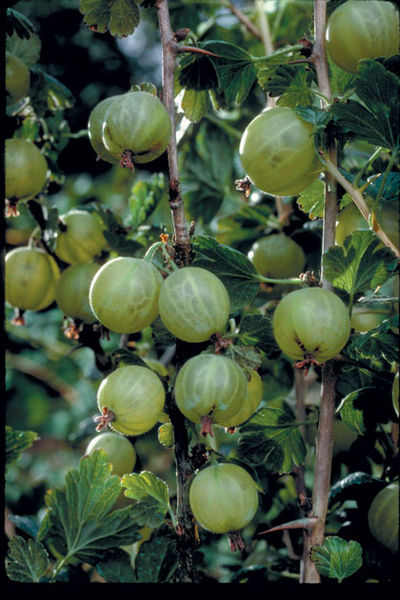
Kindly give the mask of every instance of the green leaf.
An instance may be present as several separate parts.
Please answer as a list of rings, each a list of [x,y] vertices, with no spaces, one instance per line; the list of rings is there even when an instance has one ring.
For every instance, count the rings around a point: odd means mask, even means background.
[[[241,48],[225,41],[208,41],[203,46],[203,48],[218,55],[220,57],[211,57],[210,60],[214,66],[218,77],[218,86],[225,98],[227,105],[231,106],[242,103],[248,95],[256,78],[256,70],[253,62],[248,52]]]
[[[366,391],[375,390],[375,388],[369,387],[365,387],[353,391],[345,396],[342,400],[337,410],[340,414],[342,421],[351,429],[355,431],[359,434],[363,434],[366,433],[367,429],[364,422],[364,411],[355,407],[355,401],[363,395]]]
[[[379,285],[383,284],[388,277],[388,267],[393,261],[393,255],[389,250],[383,247],[378,238],[371,230],[357,230],[345,239],[343,246],[336,246],[331,248],[324,254],[323,259],[326,278],[337,288],[345,291],[352,295],[358,292],[373,290]]]
[[[279,473],[286,473],[291,471],[294,465],[300,465],[304,464],[306,449],[304,440],[298,425],[290,408],[285,407],[285,409],[273,408],[261,408],[241,429],[242,436],[239,440],[238,456],[248,460],[249,455],[253,461],[251,454],[246,455],[249,441],[252,447],[257,447],[261,442],[265,447],[266,453],[261,462],[265,467]],[[262,458],[259,452],[258,459]]]
[[[260,283],[258,279],[258,274],[254,266],[248,258],[244,254],[237,250],[228,246],[219,243],[211,236],[204,235],[193,237],[193,247],[195,254],[195,258],[192,264],[209,270],[219,277],[226,287],[230,297],[231,305],[231,312],[235,312],[246,305],[251,303],[257,295]]]
[[[208,91],[204,90],[200,90],[186,89],[183,96],[181,105],[184,112],[186,118],[193,122],[198,122],[204,117],[208,110],[210,102],[209,99]]]
[[[238,342],[245,345],[255,346],[266,354],[268,355],[280,351],[275,340],[272,329],[272,320],[260,314],[246,314],[242,319],[239,326],[238,337]]]
[[[237,345],[236,344],[229,347],[229,353],[233,360],[238,363],[241,368],[246,372],[250,372],[260,367],[262,362],[262,358],[257,348],[247,345],[245,346]]]
[[[381,481],[364,472],[358,471],[346,476],[335,483],[330,490],[329,499],[329,505],[331,506],[338,503],[343,504],[346,500],[350,499],[354,500],[362,496],[367,491],[374,490],[379,491],[381,488]]]
[[[111,511],[121,491],[119,477],[111,474],[112,466],[109,462],[107,454],[102,450],[97,450],[92,455],[81,458],[78,469],[70,470],[66,476],[64,488],[51,490],[46,493],[45,500],[47,508],[46,516],[39,532],[39,540],[49,537],[56,552],[68,561],[73,558],[92,564],[103,558],[109,548],[130,544],[141,538],[132,512],[133,506]]]
[[[22,431],[13,429],[11,426],[6,425],[5,429],[6,431],[6,446],[5,455],[6,469],[20,458],[22,452],[31,447],[35,440],[39,438],[38,433],[31,431]]]
[[[383,359],[389,363],[398,362],[398,343],[399,315],[386,319],[377,327],[365,333],[352,336],[350,343],[343,352],[353,359],[358,360],[378,361]]]
[[[26,16],[12,8],[7,8],[6,13],[7,21],[6,19],[5,29],[7,36],[12,36],[14,32],[20,37],[23,38],[28,39],[31,35],[35,33],[35,28],[32,22]]]
[[[294,107],[299,105],[306,106],[312,104],[314,96],[311,86],[314,79],[313,72],[303,68],[295,70],[295,71],[288,86],[286,87],[284,92],[282,93],[277,101],[278,106]]]
[[[139,23],[140,19],[140,12],[135,0],[114,0],[111,2],[108,0],[81,0],[80,5],[80,11],[84,16],[83,22],[90,28],[98,33],[103,33],[110,31],[111,35],[118,37],[124,37],[133,34]]]
[[[47,571],[49,564],[48,555],[43,545],[35,540],[31,538],[27,541],[23,538],[19,536],[15,536],[9,541],[8,548],[8,553],[5,562],[6,573],[12,581],[27,583],[38,583]]]
[[[166,562],[170,555],[175,555],[175,541],[165,535],[161,535],[157,536],[153,535],[151,539],[141,544],[140,549],[135,561],[135,565],[137,574],[137,581],[141,583],[162,583],[161,574],[164,563]]]
[[[161,525],[167,512],[172,513],[169,498],[169,489],[166,483],[150,471],[143,471],[140,473],[131,473],[123,476],[121,482],[122,487],[126,488],[125,495],[129,498],[138,500],[138,504],[134,505],[133,508],[137,520],[143,525],[154,527]]]
[[[218,87],[218,77],[214,66],[209,56],[193,52],[182,57],[180,61],[180,65],[178,71],[178,82],[182,89],[200,91],[213,89]],[[196,47],[203,48],[202,44],[200,44]]]
[[[21,37],[15,32],[10,36],[6,36],[6,51],[20,58],[26,65],[30,69],[37,63],[40,57],[41,47],[41,41],[38,35],[32,33],[27,37]]]
[[[53,112],[70,108],[74,105],[74,99],[71,91],[64,85],[54,77],[48,74],[41,65],[35,65],[32,70],[30,93],[31,103],[37,115],[40,117],[44,116],[48,110]]]
[[[330,536],[325,539],[323,546],[313,546],[311,553],[311,557],[315,564],[317,569],[321,575],[331,578],[335,578],[340,582],[345,578],[354,574],[362,565],[362,548],[360,544],[352,540],[348,542],[337,536]]]
[[[320,179],[316,179],[313,183],[300,193],[297,199],[297,203],[299,207],[304,213],[308,214],[310,219],[312,220],[323,217],[324,211],[324,183]]]
[[[165,190],[164,177],[162,173],[158,173],[153,175],[149,181],[138,181],[133,185],[130,196],[128,200],[132,219],[132,228],[136,229],[145,222],[155,209],[162,198]]]
[[[344,103],[338,102],[332,104],[331,111],[339,125],[344,131],[349,132],[374,145],[395,150],[399,142],[398,98],[399,92],[399,79],[379,62],[371,59],[366,59],[361,62],[358,73],[355,79],[355,92],[361,102],[354,100],[348,100]]]
[[[131,563],[131,558],[127,552],[120,548],[116,548],[113,552],[108,555],[105,559],[100,561],[96,564],[96,568],[100,575],[105,579],[107,583],[136,583],[137,579]]]
[[[330,80],[331,91],[333,96],[341,96],[350,90],[354,88],[356,75],[352,73],[345,71],[339,67],[332,61],[328,55],[328,60]]]

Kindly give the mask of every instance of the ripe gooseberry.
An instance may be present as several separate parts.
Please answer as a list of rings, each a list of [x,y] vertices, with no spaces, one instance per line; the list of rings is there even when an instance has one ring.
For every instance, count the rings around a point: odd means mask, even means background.
[[[81,263],[79,264],[71,265],[64,270],[61,274],[57,284],[56,295],[56,303],[65,316],[90,324],[95,322],[96,318],[89,304],[89,290],[92,279],[99,269],[100,265],[93,263]]]
[[[10,138],[5,141],[5,172],[6,176],[5,189],[6,197],[11,204],[16,204],[17,201],[26,201],[31,199],[41,191],[46,183],[47,171],[48,166],[46,159],[37,146],[31,142],[21,138]]]
[[[247,393],[248,383],[244,373],[237,363],[227,356],[203,353],[195,356],[186,361],[179,371],[175,381],[174,391],[176,403],[180,411],[191,421],[202,425],[201,431],[203,435],[212,434],[211,424],[224,425],[239,412],[245,400]]]
[[[300,289],[289,293],[280,301],[273,315],[272,323],[275,340],[282,351],[289,357],[298,361],[311,362],[324,362],[336,356],[347,342],[350,332],[350,321],[346,307],[340,298],[334,293],[326,289],[314,287]]]
[[[251,121],[245,130],[241,139],[239,150],[241,163],[246,174],[254,184],[261,190],[272,195],[285,196],[297,194],[310,185],[323,169],[314,147],[313,132],[312,124],[301,119],[291,107],[279,107],[263,111]]]
[[[134,447],[130,441],[125,437],[113,432],[104,432],[97,435],[91,439],[86,448],[85,455],[90,455],[97,450],[100,449],[104,450],[108,456],[109,460],[112,465],[112,473],[121,477],[125,474],[133,472],[136,462],[136,452]]]
[[[245,547],[238,532],[251,522],[258,508],[258,493],[256,484],[248,472],[238,465],[226,463],[218,463],[200,470],[195,476],[191,484],[189,494],[189,500],[192,513],[203,528],[216,534],[228,533],[232,550]]]
[[[259,374],[254,369],[251,373],[250,381],[248,383],[246,396],[239,411],[231,418],[226,422],[224,423],[224,427],[228,429],[235,428],[247,421],[256,411],[262,400],[263,396],[263,383]]]
[[[88,121],[88,134],[90,142],[97,155],[97,158],[108,162],[115,165],[119,164],[119,159],[113,156],[107,149],[104,144],[102,136],[102,131],[105,114],[108,107],[118,96],[112,96],[105,99],[98,103],[91,112]]]
[[[214,334],[221,331],[225,326],[229,316],[230,308],[230,302],[228,292],[220,279],[208,270],[198,267],[185,267],[170,274],[164,282],[161,288],[159,300],[159,311],[161,319],[165,326],[173,335],[182,340],[190,343],[199,343],[207,340]]]
[[[89,292],[89,302],[92,310],[101,324],[111,331],[118,333],[132,333],[140,331],[151,324],[158,317],[158,301],[163,279],[156,267],[145,260],[131,257],[118,257],[109,261],[103,265],[95,275],[92,281]]]
[[[18,57],[11,53],[6,52],[5,84],[8,104],[12,104],[18,102],[28,95],[30,85],[30,72],[25,62]]]
[[[59,225],[59,230],[57,234],[54,252],[62,261],[68,264],[86,263],[101,252],[106,247],[106,241],[103,234],[103,227],[99,220],[92,214],[83,210],[74,209],[60,216]]]
[[[390,2],[374,0],[367,0],[361,1],[349,0],[333,11],[328,20],[326,31],[326,42],[327,50],[334,63],[346,71],[351,72],[357,72],[359,61],[365,58],[387,57],[397,54],[399,50],[399,16],[395,6]]]
[[[114,371],[101,382],[97,395],[97,404],[102,416],[95,418],[99,423],[97,430],[101,430],[109,424],[113,430],[128,436],[136,436],[151,430],[157,422],[164,407],[165,399],[165,390],[158,376],[150,368],[134,365],[120,367]]]
[[[376,540],[394,553],[398,552],[399,508],[399,482],[392,482],[380,491],[378,493],[373,500],[368,511],[368,522],[370,531]]]
[[[18,247],[7,253],[5,260],[5,299],[12,306],[22,310],[31,310],[38,311],[48,307],[55,300],[56,292],[56,287],[60,274],[59,268],[53,257],[40,248],[32,247]]]
[[[172,130],[170,118],[166,109],[158,97],[148,92],[140,91],[132,91],[117,97],[106,107],[102,129],[102,138],[105,147],[111,155],[120,160],[121,166],[133,167],[133,163],[148,163],[159,157],[167,148]]]
[[[248,257],[262,276],[273,278],[287,278],[297,276],[303,271],[306,261],[305,255],[302,247],[289,237],[284,234],[280,233],[260,238],[252,246],[248,254]]]

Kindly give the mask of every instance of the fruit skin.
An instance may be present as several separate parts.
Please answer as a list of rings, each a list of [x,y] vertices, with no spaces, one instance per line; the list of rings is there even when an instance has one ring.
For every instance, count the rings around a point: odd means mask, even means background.
[[[324,362],[336,356],[347,342],[350,332],[350,321],[346,307],[340,298],[331,291],[316,287],[298,289],[289,293],[280,301],[274,313],[272,321],[274,337],[281,350],[289,357],[296,360],[303,360],[310,357],[320,362]]]
[[[6,79],[5,84],[7,96],[7,103],[12,104],[18,102],[28,95],[30,84],[30,72],[26,64],[18,57],[6,51],[6,64],[5,75]]]
[[[398,521],[399,511],[399,483],[395,482],[388,485],[377,494],[372,502],[368,512],[368,522],[370,530],[375,539],[395,554],[398,550],[398,533],[399,525]]]
[[[97,218],[88,212],[83,210],[74,209],[59,217],[64,226],[58,232],[54,252],[64,262],[68,264],[86,263],[101,252],[106,247],[106,241],[103,234],[103,229],[101,224]]]
[[[184,267],[168,276],[161,288],[159,300],[159,311],[161,319],[166,327],[173,335],[182,340],[193,343],[198,343],[208,340],[214,334],[223,330],[229,317],[230,309],[230,302],[228,293],[224,285],[219,278],[209,271],[198,267]]]
[[[96,317],[90,307],[89,300],[89,291],[91,282],[94,276],[100,268],[100,265],[93,263],[80,263],[82,264],[69,265],[61,274],[57,284],[56,295],[56,301],[58,306],[64,315],[73,319],[81,320],[85,323],[90,324],[96,322]]]
[[[258,239],[252,246],[248,254],[248,257],[262,276],[273,278],[286,278],[298,276],[303,271],[306,261],[305,255],[303,249],[293,240],[284,234],[280,233],[271,235]]]
[[[100,413],[105,406],[114,413],[116,419],[109,424],[113,430],[128,436],[136,436],[150,431],[157,422],[164,407],[165,399],[165,390],[158,376],[148,368],[134,365],[130,365],[119,368],[106,377],[101,383],[98,390],[97,401]]]
[[[313,133],[313,127],[310,123],[303,120],[289,107],[279,107],[263,111],[251,121],[245,130],[241,139],[239,150],[241,163],[246,174],[254,184],[261,190],[272,195],[287,196],[299,193],[311,184],[323,169],[314,148]]]
[[[115,95],[105,99],[98,103],[91,112],[88,121],[88,134],[90,142],[99,159],[101,159],[115,165],[119,164],[119,160],[110,153],[104,145],[102,135],[102,131],[105,114],[108,107],[118,96]]]
[[[242,405],[238,412],[230,419],[224,423],[224,426],[229,429],[240,425],[246,421],[255,413],[263,398],[263,383],[261,377],[256,371],[252,371],[250,380],[247,387],[247,393]]]
[[[343,246],[344,241],[354,230],[369,230],[369,225],[365,218],[364,218],[355,204],[351,203],[338,213],[335,236],[335,241],[337,245]],[[378,222],[391,241],[398,247],[400,238],[399,231],[399,206],[398,201],[388,203],[378,208],[377,217]],[[367,198],[366,201],[371,208],[372,200]]]
[[[93,278],[89,292],[89,302],[92,310],[100,322],[111,331],[118,333],[132,333],[140,331],[151,324],[158,317],[158,301],[163,279],[158,270],[150,263],[142,259],[130,257],[119,257],[109,261],[102,266]]]
[[[15,199],[22,201],[26,201],[32,198],[42,190],[46,182],[48,164],[45,158],[36,145],[24,139],[18,138],[10,138],[5,141],[5,172],[6,176],[5,189],[6,198],[10,200]]]
[[[388,57],[397,54],[399,50],[399,15],[394,5],[390,2],[371,0],[358,1],[350,0],[337,8],[329,17],[326,30],[326,42],[327,50],[334,63],[346,71],[351,72],[357,72],[359,60],[366,58]]]
[[[120,159],[126,150],[131,150],[132,158],[135,163],[148,163],[159,157],[167,148],[172,133],[171,121],[167,111],[161,101],[154,95],[148,92],[138,91],[123,94],[113,100],[106,109],[102,129],[102,136],[103,144],[110,154],[116,158]]]
[[[233,360],[226,356],[203,353],[195,356],[188,360],[179,371],[175,381],[174,391],[176,403],[180,411],[190,420],[195,423],[200,423],[204,417],[210,417],[213,423],[224,426],[233,417],[238,413],[247,395],[248,383],[243,371]]]
[[[196,474],[192,482],[189,493],[189,500],[192,513],[203,528],[212,532],[221,534],[240,530],[251,522],[258,508],[258,492],[255,482],[246,470],[237,465],[226,463],[221,463],[204,468]]]
[[[393,314],[392,311],[386,309],[378,306],[375,309],[371,304],[369,308],[354,307],[352,313],[350,323],[353,329],[358,332],[366,332],[379,326],[384,320],[389,318]]]
[[[18,247],[7,253],[5,260],[5,299],[12,306],[22,310],[31,310],[38,311],[48,307],[55,299],[57,282],[60,275],[60,270],[54,258],[41,249],[33,247]]]
[[[136,452],[131,442],[125,437],[113,432],[104,432],[97,435],[91,439],[86,448],[85,455],[90,455],[98,449],[103,449],[107,454],[113,468],[112,473],[121,477],[125,474],[131,473],[135,467],[136,461]]]

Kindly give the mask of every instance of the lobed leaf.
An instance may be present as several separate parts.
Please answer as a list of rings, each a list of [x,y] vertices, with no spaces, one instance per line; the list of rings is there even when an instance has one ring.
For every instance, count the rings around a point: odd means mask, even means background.
[[[164,178],[162,173],[154,174],[150,181],[138,181],[132,186],[131,193],[128,201],[131,214],[133,229],[136,229],[145,222],[155,209],[160,201],[164,194]]]
[[[164,563],[168,560],[169,556],[175,554],[175,541],[165,535],[154,536],[154,534],[151,539],[141,544],[135,563],[137,575],[137,581],[141,583],[162,583],[161,575]]]
[[[238,337],[239,342],[245,345],[255,346],[268,355],[280,351],[275,340],[272,329],[272,320],[260,314],[248,314],[243,316],[239,326]]]
[[[347,355],[356,360],[366,360],[371,361],[383,359],[389,363],[398,362],[398,343],[399,315],[386,319],[377,327],[365,333],[358,335],[353,335],[350,342],[343,351]]]
[[[131,557],[126,551],[121,548],[116,548],[113,552],[108,555],[105,559],[101,560],[96,564],[96,568],[100,575],[104,578],[107,583],[136,583],[137,579],[131,563]]]
[[[195,258],[192,264],[209,270],[219,277],[226,287],[230,297],[231,305],[231,312],[235,312],[246,305],[251,303],[257,295],[260,283],[258,279],[258,274],[254,266],[248,258],[244,254],[237,250],[228,246],[218,243],[212,236],[202,235],[193,238],[193,247],[195,254]]]
[[[308,214],[309,218],[312,220],[323,217],[324,213],[324,183],[320,179],[316,179],[313,183],[300,193],[297,199],[297,203],[299,207],[304,213]]]
[[[111,2],[108,0],[80,0],[80,11],[84,16],[83,22],[91,29],[99,33],[105,33],[109,30],[111,35],[121,38],[133,34],[140,21],[140,12],[136,0],[114,0]]]
[[[38,583],[47,571],[49,565],[49,561],[47,551],[41,543],[31,538],[27,541],[23,538],[19,536],[15,536],[8,542],[8,553],[5,562],[6,572],[9,578],[13,581],[25,583]]]
[[[331,578],[335,578],[340,582],[345,578],[354,574],[362,565],[362,548],[360,544],[352,540],[348,542],[337,536],[330,536],[325,539],[323,546],[313,546],[311,553],[311,557],[315,564],[317,569],[321,575]]]
[[[140,473],[131,473],[123,476],[121,482],[122,487],[126,488],[125,495],[130,498],[138,500],[138,503],[132,507],[136,520],[143,526],[156,527],[162,524],[166,513],[171,511],[169,499],[169,489],[166,483],[150,471],[143,471]]]
[[[6,437],[5,460],[6,468],[17,461],[20,457],[22,452],[31,447],[34,442],[39,437],[37,433],[32,431],[22,431],[13,429],[11,426],[5,425]]]

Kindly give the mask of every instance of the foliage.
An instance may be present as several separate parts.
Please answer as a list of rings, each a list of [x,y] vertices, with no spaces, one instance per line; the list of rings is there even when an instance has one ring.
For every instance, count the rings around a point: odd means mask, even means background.
[[[368,528],[368,509],[377,492],[398,479],[398,407],[395,402],[396,375],[398,384],[398,249],[385,243],[377,226],[383,206],[398,206],[398,125],[399,56],[362,59],[356,73],[347,73],[326,57],[332,98],[322,94],[312,54],[315,37],[312,2],[297,0],[265,3],[244,1],[56,0],[50,2],[8,1],[5,13],[5,50],[22,60],[30,72],[29,94],[17,103],[6,97],[5,136],[34,142],[49,165],[43,189],[27,202],[6,198],[5,253],[26,246],[38,247],[54,258],[61,272],[69,266],[54,251],[63,226],[60,217],[75,209],[90,213],[102,229],[106,244],[93,259],[98,266],[123,256],[151,263],[164,280],[185,262],[213,273],[227,289],[231,311],[224,327],[201,344],[176,339],[159,317],[136,333],[116,333],[97,322],[89,324],[65,316],[56,301],[40,311],[20,309],[5,301],[5,474],[6,534],[9,539],[5,567],[9,582],[204,583],[283,583],[300,580],[300,560],[310,560],[322,582],[397,583],[396,555],[377,541]],[[335,421],[350,431],[349,441],[334,437],[328,508],[323,542],[304,555],[304,528],[312,527],[309,502],[320,492],[315,481],[315,432],[325,413],[321,409],[325,366],[313,361],[296,364],[278,348],[271,325],[274,312],[281,299],[300,287],[321,285],[322,280],[343,302],[350,317],[354,307],[374,302],[385,308],[385,318],[377,327],[362,333],[352,330],[343,350],[330,362],[336,369],[334,400]],[[160,3],[168,7],[175,51],[173,89],[175,114],[178,182],[169,178],[174,161],[166,151],[153,161],[129,169],[97,159],[88,136],[88,116],[101,99],[143,89],[166,101],[165,47],[160,48]],[[312,128],[321,171],[312,184],[295,195],[279,198],[262,191],[249,180],[238,155],[243,131],[257,115],[276,106],[289,107]],[[84,457],[87,444],[96,434],[97,393],[101,382],[111,373],[130,364],[152,370],[165,392],[165,406],[152,430],[127,438],[134,446],[137,458],[133,473],[116,476],[103,449]],[[237,428],[192,423],[178,410],[174,394],[175,379],[185,361],[204,352],[226,355],[238,364],[248,378],[255,369],[263,383],[263,397],[255,413]],[[251,475],[260,493],[257,512],[240,533],[214,534],[195,522],[189,510],[188,494],[194,475],[213,461],[238,464]],[[369,223],[349,234],[344,243],[320,252],[330,223],[325,211],[329,151],[336,144],[338,171],[346,188],[337,185],[337,207],[342,209],[353,201],[355,190],[372,206]],[[279,232],[291,238],[303,249],[306,259],[304,273],[286,280],[263,277],[252,262],[250,249],[255,241]],[[182,247],[177,219],[181,199],[191,236],[189,253]],[[265,26],[269,26],[273,50],[266,53]],[[122,286],[121,297],[128,301],[125,282],[113,282],[108,287]],[[328,16],[342,1],[331,0],[327,5]]]

